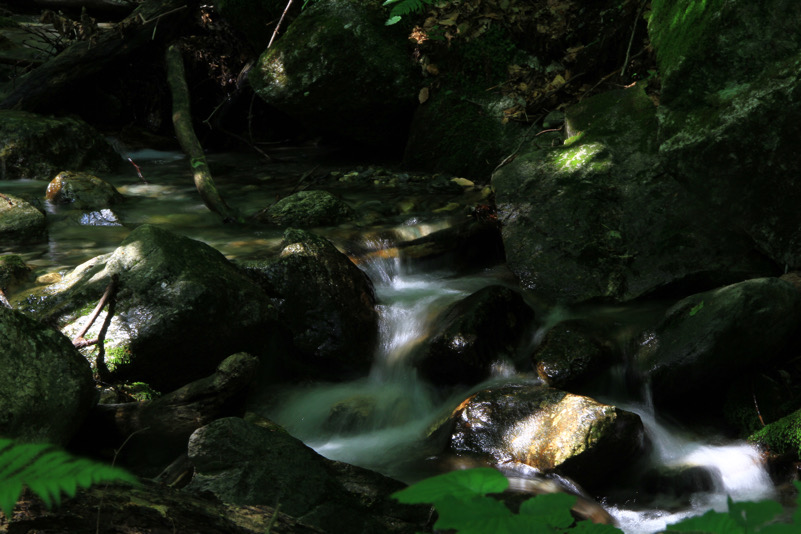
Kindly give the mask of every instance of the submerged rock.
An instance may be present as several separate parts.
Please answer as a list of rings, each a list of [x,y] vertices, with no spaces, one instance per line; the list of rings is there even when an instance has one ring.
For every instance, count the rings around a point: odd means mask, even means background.
[[[0,180],[6,179],[25,178],[47,180],[62,170],[104,172],[112,170],[120,164],[121,158],[101,134],[81,120],[72,117],[62,118],[47,117],[20,111],[0,110]]]
[[[378,322],[373,285],[369,278],[330,242],[324,238],[303,230],[289,229],[284,232],[283,247],[277,259],[264,262],[250,262],[245,268],[267,294],[273,296],[282,325],[291,332],[295,351],[285,365],[303,375],[329,379],[337,379],[349,374],[362,373],[369,369],[373,356],[378,330]]]
[[[354,217],[354,211],[344,201],[340,200],[330,193],[319,190],[301,191],[280,200],[256,216],[257,220],[281,226],[311,227],[324,226],[334,226],[350,220]]]
[[[47,231],[47,223],[45,215],[31,204],[21,198],[11,195],[1,195],[0,200],[0,239],[3,243],[26,242],[33,242],[46,239]]]
[[[73,436],[95,400],[95,389],[90,366],[64,335],[54,328],[42,325],[19,312],[0,305],[0,401],[0,436],[28,442],[46,442],[64,445]]]
[[[119,193],[113,185],[89,173],[64,171],[60,173],[48,184],[45,197],[52,202],[59,204],[69,204],[76,209],[89,210],[100,210],[122,201],[124,197]]]
[[[693,413],[712,413],[717,415],[724,403],[723,390],[744,373],[751,373],[777,359],[797,333],[801,317],[801,295],[792,284],[775,278],[750,280],[691,296],[681,300],[666,311],[663,319],[655,326],[642,333],[634,360],[640,379],[650,381],[654,404],[665,407],[689,410]]]
[[[433,329],[437,334],[433,336],[418,358],[417,367],[421,376],[436,384],[475,384],[490,377],[494,366],[503,363],[509,364],[518,360],[518,346],[523,336],[529,329],[534,318],[534,312],[525,302],[519,293],[506,287],[494,285],[482,289],[449,307]]]
[[[646,440],[642,423],[637,415],[613,406],[602,404],[588,397],[576,395],[543,386],[507,385],[481,390],[463,402],[453,414],[454,423],[450,443],[451,449],[457,452],[487,455],[497,463],[518,462],[526,464],[543,472],[554,471],[567,475],[583,486],[592,487],[608,481],[604,477],[620,473],[645,451]]]
[[[112,379],[147,382],[159,391],[168,391],[211,373],[222,360],[233,352],[246,351],[265,358],[277,351],[277,316],[268,296],[251,280],[217,251],[202,243],[150,225],[142,225],[132,232],[114,252],[99,256],[77,267],[59,282],[26,299],[19,305],[41,318],[56,322],[65,333],[73,337],[87,322],[90,314],[114,275],[119,278],[114,312],[105,335],[104,360]],[[108,314],[105,309],[84,337],[88,339],[96,338]],[[97,347],[90,346],[82,350],[93,360],[97,355]]]

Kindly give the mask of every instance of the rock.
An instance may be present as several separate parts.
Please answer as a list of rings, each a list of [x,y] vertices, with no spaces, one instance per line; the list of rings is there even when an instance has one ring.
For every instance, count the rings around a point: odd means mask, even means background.
[[[777,359],[798,330],[798,325],[801,320],[801,294],[790,283],[774,278],[750,280],[691,296],[681,300],[668,309],[660,323],[643,333],[634,357],[635,365],[641,379],[650,381],[654,404],[676,410],[688,410],[693,414],[706,413],[717,415],[724,402],[721,394],[727,386],[744,373],[752,373]]]
[[[63,445],[73,436],[95,400],[94,382],[89,364],[64,336],[55,329],[41,324],[16,311],[0,306],[0,367],[3,371],[0,375],[0,436],[28,442],[48,442]]]
[[[98,172],[98,173],[111,171],[119,165],[121,158],[101,135],[87,124],[79,119],[46,117],[22,111],[0,110],[0,180],[20,178],[47,180],[62,170]]]
[[[23,199],[12,195],[2,195],[0,199],[0,240],[4,243],[12,243],[24,241],[33,242],[46,239],[47,231],[45,215]]]
[[[57,204],[69,204],[76,209],[87,210],[100,210],[122,201],[123,197],[114,186],[89,173],[64,171],[60,173],[48,184],[46,192],[46,199]]]
[[[329,192],[318,190],[300,191],[280,200],[257,215],[256,220],[281,226],[309,227],[326,226],[334,226],[351,220],[355,215],[352,209],[343,201],[335,197]]]
[[[801,5],[783,0],[769,0],[758,5],[744,0],[736,0],[690,10],[688,2],[664,2],[655,8],[648,28],[656,51],[662,82],[659,119],[661,144],[660,153],[668,171],[688,189],[706,208],[753,239],[762,252],[784,267],[797,268],[801,266],[801,236],[796,230],[801,224],[801,183],[796,179],[801,169],[795,140],[801,133],[801,126],[795,118],[801,110],[800,38],[793,22],[801,16]],[[680,12],[682,31],[675,31],[674,20]]]
[[[265,101],[298,121],[311,131],[348,139],[373,147],[401,150],[416,100],[418,76],[408,54],[403,28],[385,26],[386,11],[373,3],[357,0],[336,0],[311,4],[295,19],[284,35],[262,54],[249,74],[249,80],[256,93]]]
[[[169,391],[201,377],[211,374],[220,362],[233,352],[246,351],[264,358],[273,357],[279,352],[275,310],[266,294],[236,267],[214,249],[202,243],[150,225],[143,225],[133,230],[114,252],[96,257],[77,267],[60,281],[25,299],[18,305],[39,317],[56,322],[67,335],[74,337],[83,326],[114,274],[119,277],[115,308],[105,336],[105,362],[109,371],[109,380],[146,382],[159,391]],[[84,338],[96,338],[108,314],[104,309]],[[95,360],[98,348],[91,346],[83,349],[86,356]]]
[[[328,532],[368,534],[374,532],[413,533],[425,523],[428,511],[419,507],[404,506],[392,501],[388,495],[403,488],[403,484],[367,470],[327,460],[282,430],[262,428],[237,418],[223,418],[195,431],[189,441],[188,455],[195,467],[195,474],[185,490],[198,493],[210,493],[226,503],[255,505],[280,503],[281,511],[306,524],[323,528]]]
[[[597,95],[567,109],[566,127],[568,138],[562,146],[530,149],[496,172],[492,179],[508,264],[526,290],[548,301],[575,303],[594,299],[627,300],[657,292],[685,293],[690,287],[702,290],[776,272],[775,265],[754,252],[751,242],[718,226],[679,184],[664,174],[657,150],[656,112],[652,102],[638,86]]]
[[[332,244],[327,239],[303,230],[289,229],[284,232],[283,247],[278,258],[268,262],[250,262],[245,267],[247,273],[253,277],[266,293],[276,298],[277,311],[282,323],[291,333],[296,351],[286,364],[302,375],[330,379],[337,379],[355,373],[360,374],[368,370],[371,364],[378,331],[378,322],[373,285],[369,278]]]
[[[501,361],[512,362],[517,361],[518,346],[523,336],[529,329],[534,318],[534,312],[525,302],[519,293],[506,287],[494,285],[483,288],[449,307],[438,321],[439,325],[433,329],[436,333],[423,350],[416,366],[421,376],[436,384],[465,384],[474,385],[491,376],[494,365]]]
[[[460,404],[453,414],[454,423],[450,443],[451,449],[459,453],[489,455],[496,463],[521,462],[544,472],[555,471],[572,478],[584,487],[596,487],[611,480],[610,475],[619,475],[645,450],[646,440],[642,423],[637,415],[613,406],[602,404],[590,398],[572,394],[542,386],[506,385],[481,390]]]
[[[185,454],[189,437],[197,429],[221,417],[240,416],[245,414],[244,403],[248,386],[254,380],[259,363],[258,358],[246,353],[237,353],[226,358],[211,375],[192,382],[178,389],[150,400],[98,405],[91,411],[79,433],[80,444],[75,440],[70,444],[71,450],[95,457],[101,455],[143,477],[154,478],[179,456]]]
[[[17,255],[10,254],[8,255],[0,255],[0,291],[9,292],[18,286],[26,282],[32,278],[32,272],[30,267],[25,264],[21,257]]]
[[[547,385],[557,388],[562,388],[586,381],[611,362],[610,348],[597,339],[574,321],[568,321],[557,324],[547,332],[532,356],[538,375]]]

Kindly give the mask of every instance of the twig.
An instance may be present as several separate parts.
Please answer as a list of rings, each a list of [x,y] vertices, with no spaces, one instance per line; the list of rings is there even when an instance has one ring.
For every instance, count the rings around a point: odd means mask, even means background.
[[[140,179],[144,184],[148,184],[148,183],[144,178],[141,171],[140,167],[131,159],[133,158],[127,157],[128,161],[134,166]]]
[[[757,414],[760,422],[763,427],[766,426],[760,411],[752,384],[752,397]]]
[[[289,0],[276,26],[274,30],[270,40],[267,47],[269,50],[280,28],[285,16],[293,1],[294,0]]]
[[[637,23],[639,19],[647,0],[643,0],[639,8],[635,19],[633,25],[632,31],[628,45],[625,60],[620,73],[621,79],[624,75],[629,59],[631,49],[636,31]]]
[[[77,347],[82,343],[90,344],[82,337],[87,333],[113,293],[116,289],[118,278],[118,274],[113,274],[109,283],[107,286],[105,291],[98,303],[92,312],[87,323],[75,337],[72,341],[73,345]]]
[[[281,504],[279,503],[278,503],[275,508],[273,513],[266,527],[265,534],[270,534],[272,527],[273,527],[277,520]]]

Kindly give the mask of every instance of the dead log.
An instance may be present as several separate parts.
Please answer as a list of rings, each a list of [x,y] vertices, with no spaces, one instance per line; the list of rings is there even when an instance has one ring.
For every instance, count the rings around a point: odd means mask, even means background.
[[[240,416],[244,413],[244,396],[258,366],[258,358],[244,353],[240,353],[229,357],[220,364],[214,374],[186,385],[151,401],[99,405],[92,411],[78,434],[78,438],[71,448],[81,453],[110,459],[117,453],[117,462],[141,476],[154,477],[186,450],[188,438],[197,429],[221,417]]]
[[[156,39],[167,41],[171,36],[171,28],[178,27],[178,19],[187,15],[186,0],[146,0],[113,29],[102,32],[89,40],[76,41],[59,54],[24,76],[16,80],[14,89],[0,104],[0,109],[16,109],[35,112],[44,108],[68,89],[72,88],[82,80],[103,70],[107,65],[119,61]]]
[[[173,100],[173,122],[177,138],[182,148],[189,158],[195,185],[204,203],[209,209],[222,217],[225,222],[233,222],[238,221],[239,217],[235,210],[228,206],[219,193],[215,185],[203,150],[194,131],[191,114],[189,93],[186,81],[183,61],[180,50],[177,45],[173,44],[167,47],[166,55],[167,77]]]

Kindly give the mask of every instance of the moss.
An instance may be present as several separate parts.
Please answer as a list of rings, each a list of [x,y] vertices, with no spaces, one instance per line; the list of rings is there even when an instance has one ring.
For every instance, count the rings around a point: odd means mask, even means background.
[[[126,345],[119,345],[121,346],[105,347],[105,355],[104,359],[109,371],[113,372],[120,367],[131,364],[133,355],[128,346]],[[106,344],[112,343],[114,341],[106,340]]]
[[[797,459],[801,457],[801,409],[779,420],[766,426],[749,436],[748,440],[753,443],[766,447],[773,452],[779,454],[785,454],[790,453],[795,455]]]
[[[142,382],[134,382],[129,384],[125,384],[123,388],[126,393],[138,401],[147,401],[152,400],[161,396],[161,393],[152,388],[149,384]]]
[[[661,70],[669,70],[678,65],[682,57],[690,54],[700,41],[715,33],[713,25],[714,15],[724,5],[724,0],[653,0],[651,14],[648,25],[651,42],[656,51]]]

